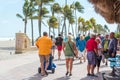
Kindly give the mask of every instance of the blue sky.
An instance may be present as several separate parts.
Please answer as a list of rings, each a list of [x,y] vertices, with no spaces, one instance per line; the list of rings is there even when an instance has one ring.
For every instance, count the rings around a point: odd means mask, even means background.
[[[22,8],[24,1],[25,0],[0,0],[0,38],[3,37],[3,38],[6,37],[15,37],[15,33],[19,32],[19,31],[23,32],[24,26],[24,24],[22,20],[16,17],[16,13],[18,13],[22,14]],[[116,24],[109,24],[105,21],[103,17],[98,14],[96,14],[94,10],[92,5],[86,0],[68,0],[68,4],[70,4],[74,1],[80,1],[80,3],[84,6],[85,10],[84,8],[84,14],[80,14],[78,13],[77,15],[82,17],[86,19],[86,20],[92,18],[90,17],[94,17],[96,20],[96,22],[103,25],[106,24],[108,25],[110,30],[113,31],[117,30],[116,29],[117,24],[116,26]],[[37,21],[34,21],[34,31],[35,37],[38,37],[38,29],[37,31],[38,27],[37,29],[38,26]],[[28,36],[31,36],[30,32],[31,32],[30,26],[30,22],[28,20],[28,27],[27,32]],[[62,5],[64,5],[65,0],[56,0],[56,2],[58,2]],[[45,31],[49,29],[45,27],[41,29],[43,30],[41,31]]]

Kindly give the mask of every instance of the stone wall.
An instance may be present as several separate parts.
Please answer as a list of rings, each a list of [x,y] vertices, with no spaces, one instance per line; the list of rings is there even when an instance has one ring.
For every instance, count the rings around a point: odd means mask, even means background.
[[[17,54],[18,53],[22,53],[30,49],[30,40],[26,34],[24,33],[16,33],[16,44],[14,45],[16,45],[15,49],[16,47],[15,53]]]

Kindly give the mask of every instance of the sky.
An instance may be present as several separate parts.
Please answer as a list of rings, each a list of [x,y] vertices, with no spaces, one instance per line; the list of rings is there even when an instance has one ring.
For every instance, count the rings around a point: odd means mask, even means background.
[[[22,32],[23,32],[24,28],[24,23],[20,18],[16,17],[17,12],[18,13],[22,14],[22,8],[24,1],[25,0],[0,0],[0,38],[12,37],[15,38],[15,33]],[[114,24],[109,24],[105,21],[103,17],[95,12],[92,4],[87,1],[89,0],[68,0],[68,4],[70,4],[76,1],[79,1],[83,6],[85,9],[84,8],[84,12],[83,14],[79,13],[77,13],[77,16],[81,16],[82,17],[86,19],[84,20],[87,20],[91,18],[92,17],[94,17],[95,18],[97,23],[99,24],[106,25],[104,24],[108,25],[108,26],[110,30],[110,31],[114,31],[116,30],[116,26],[118,25]],[[38,37],[38,25],[36,19],[34,22],[34,34],[35,38]],[[27,33],[30,38],[31,36],[31,34],[30,21],[28,21],[27,29]],[[65,0],[54,0],[59,3],[60,3],[61,7],[62,6],[65,4]],[[46,31],[47,30],[48,32],[48,28],[46,27],[42,28],[42,31]],[[42,26],[44,26],[43,24]]]

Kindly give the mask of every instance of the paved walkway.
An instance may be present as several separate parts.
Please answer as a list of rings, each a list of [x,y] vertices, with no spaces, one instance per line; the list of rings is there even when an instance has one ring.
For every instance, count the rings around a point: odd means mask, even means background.
[[[56,67],[54,75],[53,73],[52,75],[51,71],[49,71],[49,75],[44,77],[41,76],[38,72],[39,62],[39,58],[37,54],[37,51],[32,51],[34,52],[28,52],[24,54],[23,55],[23,56],[16,57],[12,59],[4,60],[0,61],[0,80],[102,80],[102,77],[101,73],[97,74],[99,77],[95,78],[96,77],[87,77],[86,75],[87,71],[86,68],[87,62],[81,64],[80,65],[79,60],[75,60],[74,63],[73,68],[73,72],[71,77],[65,76],[66,71],[65,62],[64,55],[62,55],[62,58],[59,62],[57,59],[57,55],[56,53],[54,62],[55,63],[57,67]],[[110,70],[110,68],[103,65],[101,65],[100,71]],[[95,71],[96,73],[96,70]]]

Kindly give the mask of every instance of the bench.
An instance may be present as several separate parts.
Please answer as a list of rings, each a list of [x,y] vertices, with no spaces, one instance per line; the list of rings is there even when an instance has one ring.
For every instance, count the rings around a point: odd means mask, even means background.
[[[112,72],[108,73],[105,73],[104,76],[104,80],[120,80],[120,54],[117,54],[115,58],[108,58],[108,59],[110,62],[110,67],[112,68]]]

